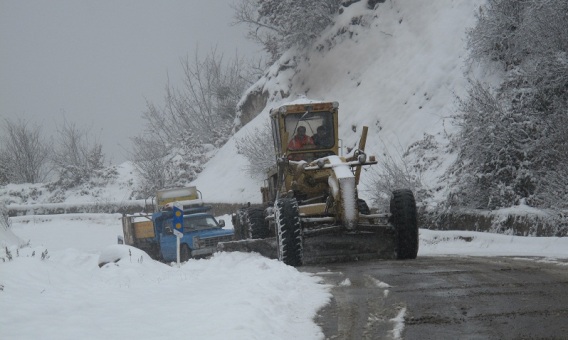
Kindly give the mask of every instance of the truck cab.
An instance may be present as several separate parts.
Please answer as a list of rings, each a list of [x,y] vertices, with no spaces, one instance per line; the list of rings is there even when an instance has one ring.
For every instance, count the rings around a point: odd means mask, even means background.
[[[186,261],[191,258],[209,256],[217,250],[217,243],[233,240],[234,231],[230,229],[222,229],[226,225],[222,219],[218,221],[208,211],[212,208],[204,205],[202,201],[197,195],[197,190],[193,187],[188,188],[179,188],[159,191],[157,196],[158,210],[152,214],[141,214],[123,215],[122,220],[124,237],[119,237],[119,243],[125,244],[136,247],[145,251],[154,259],[166,262],[177,261],[177,242],[173,230],[174,211],[170,208],[173,203],[183,206],[183,234],[180,240],[180,261]]]
[[[204,212],[194,212],[188,214],[184,212],[183,225],[183,235],[180,241],[180,261],[186,261],[190,258],[202,257],[210,255],[216,251],[218,242],[232,241],[233,237],[233,231],[224,229],[224,221],[217,221],[211,214]],[[173,233],[173,215],[169,212],[158,212],[153,215],[154,224],[160,247],[160,258],[164,261],[168,262],[176,260],[176,237]]]

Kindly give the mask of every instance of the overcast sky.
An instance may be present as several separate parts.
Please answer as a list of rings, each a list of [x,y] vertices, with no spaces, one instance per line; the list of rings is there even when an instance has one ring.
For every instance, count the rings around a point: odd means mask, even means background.
[[[180,58],[193,57],[197,48],[202,55],[215,47],[228,58],[236,54],[251,58],[259,53],[259,47],[245,38],[245,26],[231,26],[233,11],[230,5],[238,0],[171,0],[163,1],[141,0],[99,0],[95,1],[77,0],[0,0],[0,117],[5,118],[22,118],[45,127],[46,134],[54,135],[56,123],[61,124],[64,118],[83,127],[90,127],[95,136],[99,136],[106,154],[115,164],[127,160],[124,148],[128,148],[129,137],[139,134],[143,126],[141,115],[146,108],[146,100],[161,105],[168,74],[173,84],[180,80]]]

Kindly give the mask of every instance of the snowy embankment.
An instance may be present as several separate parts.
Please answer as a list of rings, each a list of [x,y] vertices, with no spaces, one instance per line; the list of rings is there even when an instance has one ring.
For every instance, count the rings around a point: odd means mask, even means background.
[[[564,237],[534,237],[514,236],[499,234],[468,231],[443,231],[420,229],[420,248],[418,256],[456,255],[459,256],[516,256],[544,258],[553,261],[556,259],[568,259],[568,238]]]
[[[408,147],[428,134],[434,136],[436,148],[446,144],[446,134],[454,130],[446,118],[457,112],[457,97],[465,94],[468,83],[466,76],[475,71],[467,67],[466,31],[475,24],[475,14],[486,0],[459,1],[441,0],[437,1],[390,1],[378,4],[377,9],[369,9],[366,1],[354,2],[337,16],[334,25],[325,30],[309,49],[302,52],[288,50],[249,91],[253,93],[263,93],[268,96],[266,107],[225,145],[205,166],[204,170],[193,183],[203,192],[205,199],[215,202],[259,203],[262,197],[259,191],[264,175],[259,173],[254,180],[244,173],[247,159],[238,153],[235,141],[247,134],[255,134],[255,129],[265,129],[270,109],[298,100],[339,101],[339,137],[342,141],[342,155],[359,143],[363,126],[369,127],[366,148],[367,154],[376,155],[380,165],[388,161],[388,155],[398,160]],[[429,188],[437,187],[438,178],[454,157],[438,150],[421,175],[424,185]],[[366,195],[370,189],[367,184],[372,173],[364,172],[358,194]],[[442,199],[447,190],[439,190],[437,199]]]
[[[320,278],[256,254],[236,253],[219,253],[207,260],[190,260],[179,268],[154,261],[137,248],[116,245],[116,236],[121,233],[119,215],[90,214],[13,217],[10,230],[0,229],[0,311],[0,339],[156,339],[166,337],[173,339],[189,338],[206,339],[320,339],[324,336],[313,320],[318,310],[329,302],[331,287],[323,284]],[[568,258],[568,238],[548,238],[521,237],[462,231],[433,231],[420,229],[420,256],[528,256],[561,264]],[[99,255],[116,254],[117,250],[123,254],[121,261],[98,268]],[[379,279],[389,282],[387,277]]]

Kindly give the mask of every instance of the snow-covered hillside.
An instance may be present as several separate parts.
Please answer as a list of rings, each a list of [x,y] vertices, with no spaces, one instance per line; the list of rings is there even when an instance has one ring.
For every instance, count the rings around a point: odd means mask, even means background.
[[[340,102],[340,135],[346,148],[356,146],[363,126],[369,126],[367,151],[383,160],[385,152],[396,157],[413,143],[423,138],[425,134],[433,135],[440,143],[444,143],[445,133],[452,130],[446,118],[456,112],[456,97],[465,93],[467,72],[465,42],[466,30],[475,24],[475,13],[484,0],[467,1],[443,0],[433,2],[415,1],[387,1],[378,5],[374,10],[368,9],[365,1],[357,2],[344,9],[333,26],[326,30],[309,50],[305,58],[297,51],[289,51],[248,91],[269,93],[268,104],[259,115],[242,129],[206,164],[205,169],[194,182],[209,200],[220,202],[260,202],[261,173],[257,178],[250,178],[243,171],[247,161],[236,151],[235,140],[263,125],[270,109],[299,98]],[[437,177],[448,163],[448,159],[442,157],[422,176],[425,186],[435,186]],[[359,189],[362,195],[366,193],[364,177]]]

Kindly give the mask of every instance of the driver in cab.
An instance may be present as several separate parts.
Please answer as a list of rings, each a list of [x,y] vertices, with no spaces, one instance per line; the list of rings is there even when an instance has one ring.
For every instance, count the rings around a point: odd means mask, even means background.
[[[293,150],[291,151],[306,149],[313,149],[315,146],[312,137],[306,135],[306,127],[302,126],[298,126],[296,130],[296,135],[289,141],[288,146],[288,150]],[[288,159],[296,161],[305,160],[309,159],[309,154],[295,154],[293,155],[289,155]]]
[[[288,149],[291,150],[298,150],[306,148],[306,146],[313,146],[314,144],[313,138],[307,135],[306,134],[306,128],[303,126],[299,126],[296,130],[296,135],[289,141],[288,145]]]

